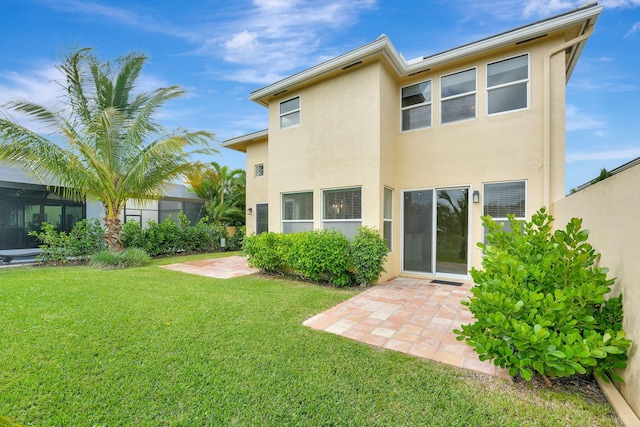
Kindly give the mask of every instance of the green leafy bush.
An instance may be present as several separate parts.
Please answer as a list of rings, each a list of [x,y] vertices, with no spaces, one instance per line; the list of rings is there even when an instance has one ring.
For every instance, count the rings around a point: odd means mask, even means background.
[[[94,218],[92,219],[84,219],[75,223],[70,234],[70,243],[72,255],[83,260],[87,259],[93,254],[106,248],[106,244],[104,238],[104,230],[99,220]]]
[[[312,281],[325,281],[338,286],[349,286],[352,282],[352,275],[349,271],[350,265],[350,244],[348,238],[338,230],[317,230],[299,233],[295,236],[289,257],[289,266],[303,277]]]
[[[125,248],[133,247],[140,248],[144,247],[144,232],[141,226],[138,222],[134,221],[127,221],[122,227],[121,235],[121,239]]]
[[[31,231],[28,235],[36,237],[42,244],[38,246],[44,252],[38,256],[38,260],[51,263],[67,263],[69,259],[73,254],[70,236],[63,231],[59,232],[55,229],[53,225],[46,222],[41,223],[41,232]]]
[[[243,249],[243,242],[246,232],[246,226],[236,227],[236,233],[231,236],[227,239],[227,245],[229,250],[236,251]]]
[[[113,252],[108,250],[104,250],[96,253],[92,256],[90,263],[93,267],[100,269],[120,269],[138,267],[148,265],[151,261],[151,257],[143,250],[139,248],[128,248],[121,252]]]
[[[267,232],[256,235],[247,236],[244,240],[244,251],[248,258],[248,264],[253,267],[269,273],[285,273],[287,264],[285,260],[290,256],[290,247],[294,238],[292,234],[283,234],[271,232]]]
[[[306,280],[329,282],[338,287],[353,285],[357,277],[358,283],[365,283],[375,281],[384,269],[383,265],[386,259],[387,249],[383,239],[375,229],[361,226],[352,244],[342,232],[334,230],[311,231],[293,234],[265,233],[244,237],[244,250],[249,260],[249,264],[266,272],[285,274],[295,274]]]
[[[496,365],[509,369],[510,375],[520,375],[528,381],[536,371],[550,384],[549,378],[594,372],[608,382],[608,377],[623,381],[613,370],[626,367],[627,354],[631,341],[626,339],[622,324],[622,306],[620,298],[604,299],[614,281],[607,278],[607,269],[598,266],[599,256],[587,241],[589,231],[581,229],[582,219],[573,218],[564,229],[551,232],[552,217],[543,208],[532,217],[531,222],[520,222],[509,216],[511,232],[502,231],[502,226],[488,217],[483,217],[483,225],[487,229],[486,244],[477,244],[484,251],[483,270],[472,269],[471,274],[476,284],[471,290],[473,297],[466,304],[476,320],[474,324],[463,325],[456,333],[477,351],[481,360],[493,360]]]
[[[374,228],[364,227],[359,227],[358,231],[351,244],[351,256],[354,267],[356,281],[363,286],[378,279],[381,273],[385,271],[384,266],[388,252],[388,248],[385,243],[384,239],[381,238],[379,231]]]
[[[174,254],[180,252],[206,252],[220,250],[220,239],[227,236],[224,226],[217,224],[208,224],[206,218],[202,218],[195,226],[191,226],[188,218],[181,211],[179,215],[177,224],[170,217],[159,223],[150,221],[147,228],[143,229],[137,222],[128,222],[124,224],[122,231],[122,241],[125,247],[135,247],[145,249],[150,255],[155,256],[167,254]]]

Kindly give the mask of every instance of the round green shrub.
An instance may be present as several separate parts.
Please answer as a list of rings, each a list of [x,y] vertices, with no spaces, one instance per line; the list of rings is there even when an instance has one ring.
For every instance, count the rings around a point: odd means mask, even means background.
[[[472,269],[471,274],[477,286],[471,288],[472,298],[462,303],[468,306],[476,321],[455,331],[459,338],[475,348],[481,360],[492,360],[497,365],[508,369],[512,376],[519,374],[528,381],[536,371],[550,384],[548,378],[568,376],[593,372],[608,382],[610,378],[623,381],[613,370],[626,367],[627,353],[631,343],[622,328],[622,309],[621,298],[604,299],[614,281],[607,278],[608,269],[597,266],[600,256],[587,241],[589,231],[581,229],[582,219],[573,218],[563,230],[552,231],[552,218],[543,207],[532,218],[530,222],[515,220],[513,216],[509,217],[511,232],[502,231],[502,226],[487,216],[482,218],[487,231],[486,242],[477,244],[483,251],[483,270]]]
[[[381,273],[385,271],[384,266],[388,252],[388,248],[384,240],[377,229],[363,226],[358,228],[358,231],[351,244],[351,257],[354,268],[356,281],[363,286],[371,283],[378,279]]]

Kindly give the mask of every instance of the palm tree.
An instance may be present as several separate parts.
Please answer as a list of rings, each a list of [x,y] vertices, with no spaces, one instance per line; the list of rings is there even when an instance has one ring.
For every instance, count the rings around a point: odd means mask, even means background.
[[[21,125],[6,111],[0,118],[0,159],[26,168],[45,182],[57,181],[64,196],[82,200],[99,200],[104,208],[105,241],[111,251],[122,251],[120,214],[128,200],[142,201],[161,198],[170,183],[189,173],[195,167],[189,156],[201,153],[211,154],[217,151],[209,146],[215,135],[205,131],[192,132],[181,128],[169,132],[153,119],[154,114],[168,101],[183,95],[185,91],[177,86],[159,88],[149,92],[136,91],[136,82],[147,59],[143,53],[131,53],[113,61],[101,62],[91,53],[91,49],[71,49],[59,67],[65,79],[60,84],[65,91],[54,108],[23,100],[14,100],[3,106],[46,126],[50,133],[42,135]],[[187,153],[186,147],[198,147]]]
[[[205,201],[205,208],[210,222],[224,223],[244,223],[245,216],[246,172],[242,169],[231,169],[227,166],[222,166],[216,162],[211,162],[210,166],[201,165],[201,169],[190,176],[189,181],[192,192]]]

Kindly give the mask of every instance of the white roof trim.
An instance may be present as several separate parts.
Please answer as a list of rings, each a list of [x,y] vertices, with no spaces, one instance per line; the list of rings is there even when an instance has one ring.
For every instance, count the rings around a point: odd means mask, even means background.
[[[373,42],[267,86],[251,93],[249,99],[267,106],[263,99],[310,80],[340,69],[354,63],[379,54],[383,55],[399,76],[404,76],[471,55],[478,54],[488,50],[530,39],[555,31],[589,21],[594,24],[603,8],[595,3],[591,3],[572,11],[475,42],[434,55],[426,57],[421,61],[407,61],[395,48],[389,39],[383,35]],[[570,63],[569,72],[574,68]]]
[[[238,144],[243,143],[249,142],[256,139],[268,136],[268,129],[264,129],[266,130],[262,130],[248,134],[235,137],[225,140],[221,144],[222,147],[226,147]]]

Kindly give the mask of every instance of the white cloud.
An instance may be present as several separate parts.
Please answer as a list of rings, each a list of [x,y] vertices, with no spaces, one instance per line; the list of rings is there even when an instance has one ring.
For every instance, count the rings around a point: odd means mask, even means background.
[[[177,28],[169,22],[161,22],[158,17],[152,15],[153,9],[148,8],[141,11],[137,11],[113,6],[93,1],[75,0],[45,0],[45,3],[51,8],[63,11],[69,13],[81,14],[100,19],[107,19],[111,21],[118,22],[124,25],[138,28],[144,31],[159,33],[191,40],[198,40],[198,34],[190,30]]]
[[[625,35],[625,38],[627,38],[631,37],[636,33],[640,31],[640,22],[636,22],[632,27],[629,32]]]
[[[595,161],[618,160],[622,161],[625,160],[630,160],[634,158],[640,157],[640,147],[630,147],[630,148],[589,152],[584,152],[568,153],[566,159],[568,163],[583,161]]]
[[[597,135],[604,135],[603,130],[607,128],[607,123],[602,119],[591,115],[582,111],[573,105],[566,105],[566,128],[567,132],[576,131],[593,131]]]
[[[554,14],[574,8],[579,5],[582,1],[544,0],[530,0],[526,2],[523,12],[524,17],[539,16],[546,16]]]
[[[60,71],[53,65],[48,64],[35,69],[23,72],[17,72],[11,71],[0,74],[0,106],[9,100],[18,99],[25,99],[33,102],[42,103],[46,103],[60,95],[60,86],[55,82],[63,77]]]
[[[323,38],[336,31],[352,25],[357,21],[357,14],[375,6],[375,0],[329,0],[321,2],[306,0],[289,1],[281,0],[255,0],[251,9],[245,11],[218,31],[225,36],[212,36],[201,45],[197,53],[221,57],[225,62],[238,65],[241,69],[227,75],[228,79],[248,83],[268,83],[278,80],[297,68],[313,65],[326,55],[321,46]]]

